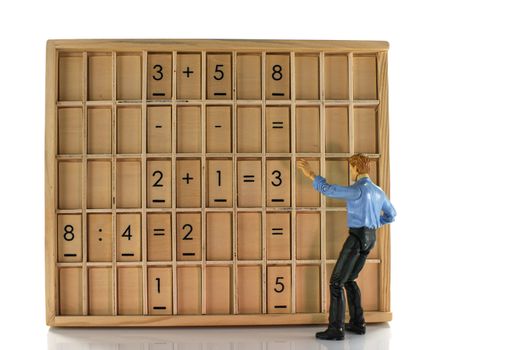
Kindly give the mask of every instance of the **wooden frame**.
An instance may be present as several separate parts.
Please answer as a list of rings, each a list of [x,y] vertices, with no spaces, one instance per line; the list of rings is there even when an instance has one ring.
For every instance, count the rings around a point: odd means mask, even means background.
[[[327,322],[329,271],[336,260],[335,253],[347,234],[344,206],[320,195],[320,204],[307,189],[295,162],[301,158],[310,159],[321,175],[349,182],[349,168],[344,165],[352,154],[364,151],[376,160],[373,177],[389,196],[389,134],[388,117],[387,42],[353,41],[219,40],[51,40],[47,42],[46,73],[46,166],[45,177],[46,323],[51,326],[185,326],[318,324]],[[363,297],[367,323],[390,321],[390,229],[387,225],[379,230],[377,244],[362,273]],[[289,164],[286,191],[270,192],[272,164]],[[197,185],[180,192],[190,205],[179,204],[178,187],[184,183],[182,170],[192,171],[198,178]],[[210,176],[226,169],[228,191],[209,191]],[[180,234],[189,234],[178,218],[195,220],[196,244],[185,246]],[[275,246],[283,227],[288,227],[289,252]],[[259,184],[238,185],[245,173],[257,173]],[[238,191],[261,191],[254,200],[237,199]],[[179,126],[196,135],[179,145]],[[230,247],[209,249],[205,243],[225,239]],[[147,219],[166,214],[156,218],[163,228],[153,232]],[[156,107],[163,107],[161,119],[148,118]],[[187,252],[199,249],[198,255],[182,256],[179,247],[187,247]],[[159,243],[150,243],[159,231],[168,235]],[[212,128],[224,120],[230,133]],[[171,167],[155,174],[154,164]],[[184,83],[183,74],[199,76]],[[286,212],[288,217],[284,226],[277,223]],[[132,237],[140,239],[131,245],[124,242]],[[302,238],[296,227],[304,227],[306,234]],[[215,116],[209,120],[208,108],[212,106]],[[284,84],[275,79],[285,73]],[[229,137],[225,148],[219,140]],[[309,147],[308,138],[319,144]],[[280,111],[290,111],[282,120]],[[164,183],[165,187],[152,189],[154,185]],[[267,193],[277,193],[272,202]],[[195,64],[195,71],[190,73],[189,64]],[[208,164],[217,167],[209,174]],[[273,154],[267,151],[269,138]],[[340,138],[333,143],[327,136]],[[218,223],[210,230],[208,222]],[[130,247],[129,253],[117,247]],[[246,246],[254,238],[254,247]]]

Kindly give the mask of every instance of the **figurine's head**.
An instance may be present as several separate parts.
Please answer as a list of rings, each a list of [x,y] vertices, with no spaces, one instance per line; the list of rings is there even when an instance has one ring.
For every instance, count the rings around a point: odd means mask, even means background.
[[[368,174],[370,171],[370,158],[369,158],[363,154],[356,154],[349,158],[350,168],[350,172],[351,180],[356,181],[358,175],[363,174]]]

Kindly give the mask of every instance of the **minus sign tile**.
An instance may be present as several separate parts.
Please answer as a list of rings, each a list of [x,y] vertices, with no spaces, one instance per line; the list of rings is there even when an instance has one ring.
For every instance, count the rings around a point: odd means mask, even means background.
[[[151,95],[156,96],[164,96],[167,94],[163,93],[154,93]]]
[[[181,254],[184,256],[195,256],[195,253],[185,253]]]
[[[122,253],[122,256],[133,256],[136,254],[132,253]]]
[[[270,200],[273,202],[284,202],[284,199],[274,199]]]
[[[158,128],[162,128],[162,126],[161,125],[157,125],[154,127]]]
[[[227,202],[227,199],[214,199],[214,202]]]
[[[275,92],[271,94],[273,95],[271,96],[283,96],[286,94],[282,93]]]
[[[77,255],[78,254],[67,253],[63,255],[65,256],[63,257],[76,257]]]
[[[283,309],[287,308],[287,305],[275,305],[274,308],[279,309]]]
[[[168,309],[164,306],[154,306],[153,309],[156,310],[165,310]]]
[[[214,95],[217,96],[226,96],[226,93],[224,92],[215,92]]]
[[[223,126],[219,125],[215,125],[215,128],[220,128]]]
[[[165,203],[165,200],[161,199],[153,199],[153,203]]]

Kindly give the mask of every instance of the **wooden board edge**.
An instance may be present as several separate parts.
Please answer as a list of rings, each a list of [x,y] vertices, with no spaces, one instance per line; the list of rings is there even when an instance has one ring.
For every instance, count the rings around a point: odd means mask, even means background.
[[[314,314],[291,314],[287,315],[281,314],[267,315],[209,315],[159,316],[57,316],[53,321],[52,326],[57,327],[195,327],[238,326],[263,326],[302,325],[327,324],[328,320],[328,315],[323,313],[316,313]],[[387,322],[392,320],[392,315],[390,312],[371,311],[365,313],[366,324]]]
[[[379,170],[379,180],[382,188],[388,197],[390,197],[390,169],[389,146],[389,125],[388,102],[388,72],[387,63],[388,61],[387,52],[378,53],[377,60],[378,96],[380,103],[378,107],[379,129],[379,145],[381,154]],[[382,262],[380,266],[379,279],[379,310],[386,312],[390,312],[390,279],[391,275],[390,252],[390,225],[384,225],[382,232],[383,236],[381,241],[380,250],[380,255]]]
[[[389,49],[389,42],[385,41],[361,40],[305,40],[265,39],[254,39],[250,40],[244,39],[49,39],[47,43],[54,46],[57,50],[66,49],[99,50],[133,50],[142,51],[143,49],[173,51],[175,47],[178,50],[196,50],[261,51],[265,50],[286,51],[290,52],[290,47],[295,51],[336,51],[345,50],[369,52],[386,51]]]
[[[56,248],[54,236],[56,221],[55,215],[56,191],[55,185],[56,167],[54,156],[56,145],[56,135],[55,131],[56,127],[55,109],[56,95],[56,49],[53,41],[48,41],[46,51],[46,89],[45,112],[45,177],[44,181],[45,191],[45,270],[46,296],[46,323],[53,326],[56,313],[56,300],[57,296],[56,281],[56,271],[55,266]]]

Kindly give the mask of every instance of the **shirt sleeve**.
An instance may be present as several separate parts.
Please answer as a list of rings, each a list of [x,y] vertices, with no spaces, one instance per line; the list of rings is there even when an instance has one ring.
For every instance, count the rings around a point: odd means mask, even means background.
[[[314,178],[313,185],[314,189],[319,192],[331,198],[336,198],[349,200],[353,200],[358,199],[361,195],[361,191],[358,187],[350,186],[342,186],[334,184],[329,184],[324,177],[318,175]]]
[[[383,215],[381,215],[380,220],[381,225],[392,223],[395,219],[396,215],[396,211],[392,204],[391,203],[388,198],[385,198],[384,202],[382,207]]]

